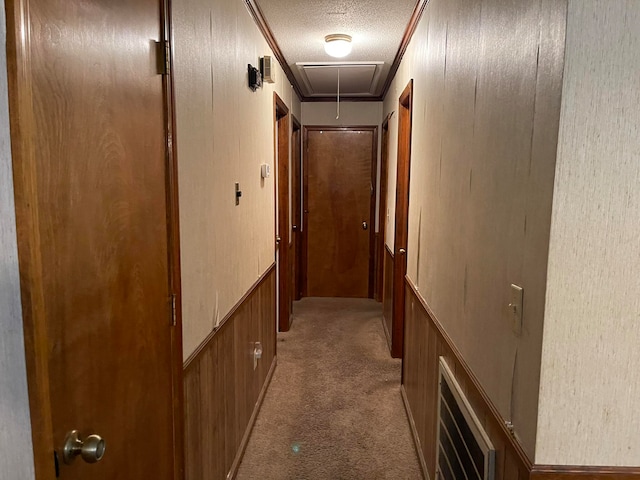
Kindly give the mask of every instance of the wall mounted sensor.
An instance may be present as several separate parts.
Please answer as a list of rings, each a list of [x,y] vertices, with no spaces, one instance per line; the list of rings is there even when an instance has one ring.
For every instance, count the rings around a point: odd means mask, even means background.
[[[270,177],[271,170],[270,165],[265,163],[261,165],[261,176],[264,180],[265,179]]]
[[[254,92],[260,87],[262,86],[262,77],[260,71],[256,68],[249,64],[248,65],[248,85],[250,89]]]

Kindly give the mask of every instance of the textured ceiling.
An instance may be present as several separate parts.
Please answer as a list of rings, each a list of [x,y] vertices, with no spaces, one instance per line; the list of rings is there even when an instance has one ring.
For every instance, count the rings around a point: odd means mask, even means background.
[[[331,92],[326,92],[326,83],[320,88],[309,90],[309,78],[302,79],[304,70],[295,64],[314,63],[317,69],[317,63],[382,62],[381,75],[373,92],[368,88],[357,91],[345,91],[341,86],[341,92],[346,95],[373,96],[380,94],[416,4],[416,0],[312,0],[255,0],[297,82],[305,96],[320,95],[319,90],[323,90],[322,94],[334,94],[336,89]],[[343,59],[335,59],[324,52],[324,36],[333,33],[343,33],[353,36],[353,46],[352,53]],[[363,75],[369,75],[369,83],[365,80],[357,81],[353,78],[352,85],[371,85],[371,74],[363,70]],[[315,75],[325,80],[327,76]]]

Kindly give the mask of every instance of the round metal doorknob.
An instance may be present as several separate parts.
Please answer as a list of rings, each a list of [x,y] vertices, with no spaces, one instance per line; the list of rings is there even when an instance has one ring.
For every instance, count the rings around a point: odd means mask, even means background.
[[[364,221],[363,220],[362,225],[363,230],[367,230],[368,229],[368,225],[366,221]]]
[[[90,435],[83,440],[80,438],[80,434],[76,429],[67,434],[63,451],[63,459],[66,464],[71,464],[77,456],[81,456],[84,461],[88,463],[95,463],[101,461],[104,455],[106,447],[105,441],[98,435]]]
[[[401,247],[398,251],[398,253],[402,255],[406,254],[406,249],[402,248]]]
[[[276,244],[280,244],[281,242],[281,238],[282,237],[278,236],[276,238]]]

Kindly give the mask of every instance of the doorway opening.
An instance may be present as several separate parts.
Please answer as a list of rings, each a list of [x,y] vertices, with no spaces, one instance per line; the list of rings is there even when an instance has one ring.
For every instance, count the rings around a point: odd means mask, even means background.
[[[290,329],[292,305],[292,292],[290,275],[291,271],[290,262],[290,220],[289,197],[289,156],[290,116],[288,107],[278,95],[274,92],[274,113],[276,172],[276,242],[275,251],[278,276],[278,330],[284,333]]]
[[[408,219],[412,124],[413,79],[407,85],[399,99],[398,122],[398,144],[396,190],[394,249],[392,284],[393,291],[392,296],[392,345],[391,352],[394,359],[403,357],[404,335],[405,298],[405,279],[407,267]]]

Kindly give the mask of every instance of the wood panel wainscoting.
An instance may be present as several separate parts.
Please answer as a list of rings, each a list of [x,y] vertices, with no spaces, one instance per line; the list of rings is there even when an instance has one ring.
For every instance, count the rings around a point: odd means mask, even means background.
[[[496,465],[495,480],[640,480],[640,467],[598,467],[584,466],[534,465],[522,448],[506,427],[504,421],[434,314],[411,281],[406,277],[405,340],[401,391],[419,459],[426,478],[436,479],[437,403],[438,395],[439,357],[444,356],[453,371],[467,398],[496,449]]]
[[[382,298],[383,308],[383,325],[389,348],[391,353],[392,347],[392,338],[391,334],[392,330],[393,294],[393,287],[394,255],[386,244],[384,245],[383,278],[383,294]]]
[[[260,407],[276,366],[276,322],[275,303],[276,277],[274,264],[267,270],[214,331],[184,364],[185,416],[185,460],[186,480],[219,480],[235,477],[239,465]],[[261,342],[263,353],[254,370],[253,353],[255,342]]]
[[[496,450],[496,470],[495,480],[528,480],[531,469],[531,462],[507,429],[499,414],[478,383],[458,351],[410,280],[406,278],[405,345],[403,361],[403,373],[402,394],[417,450],[424,471],[429,472],[426,478],[435,479],[437,430],[439,357],[444,356],[455,375],[472,407],[483,425]]]

